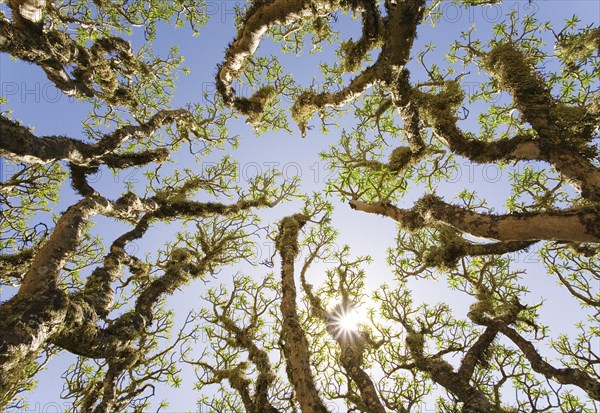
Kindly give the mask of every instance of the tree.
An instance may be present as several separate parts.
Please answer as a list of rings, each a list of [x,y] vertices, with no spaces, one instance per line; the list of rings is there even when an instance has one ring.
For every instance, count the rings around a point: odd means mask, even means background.
[[[123,409],[158,378],[173,376],[176,372],[167,350],[158,348],[155,336],[168,329],[170,315],[163,305],[163,298],[190,281],[214,272],[218,267],[249,256],[245,239],[260,229],[253,209],[274,206],[295,192],[295,182],[280,183],[276,172],[255,178],[244,188],[237,188],[232,160],[226,158],[201,174],[190,170],[177,171],[171,176],[158,175],[158,167],[183,143],[194,139],[206,142],[205,152],[229,140],[223,127],[228,116],[218,113],[218,104],[168,110],[166,92],[171,85],[170,74],[179,58],[161,59],[134,53],[127,41],[110,35],[111,29],[127,30],[128,24],[143,24],[150,39],[157,20],[153,10],[137,9],[141,4],[99,7],[102,17],[89,19],[89,4],[78,10],[70,10],[71,6],[56,7],[40,2],[11,3],[12,20],[2,19],[2,50],[42,68],[50,80],[63,92],[93,101],[96,106],[125,108],[124,115],[109,113],[99,119],[100,127],[87,126],[92,142],[65,136],[35,136],[28,128],[3,114],[0,119],[3,157],[25,166],[2,184],[2,195],[8,208],[3,215],[3,244],[15,252],[2,254],[2,284],[19,284],[18,292],[1,306],[0,407],[10,406],[15,395],[29,387],[33,376],[39,369],[40,354],[64,350],[80,356],[81,363],[68,376],[68,393],[81,411],[111,411]],[[118,170],[155,164],[155,170],[147,169],[148,185],[140,195],[133,188],[114,200],[98,192],[87,179],[102,167]],[[149,262],[128,252],[128,245],[144,236],[155,222],[177,220],[197,229],[191,236],[181,236]],[[53,223],[53,228],[40,233],[27,226],[57,195],[67,173],[77,198]],[[122,234],[114,239],[105,252],[89,232],[89,221],[98,214],[126,224]],[[172,14],[185,14],[192,25],[202,22],[189,4],[161,9],[160,19],[170,20]],[[99,360],[103,376],[97,381],[85,377],[85,359]],[[64,29],[74,26],[81,29],[79,38],[70,37]],[[93,271],[83,278],[78,270],[93,265]],[[161,142],[160,129],[166,129],[167,142]],[[231,203],[221,203],[222,197],[236,198]],[[126,308],[117,293],[125,294]],[[199,192],[205,200],[193,199]],[[131,381],[121,386],[131,373]],[[102,127],[115,130],[102,133]],[[30,15],[43,16],[34,20]]]
[[[169,104],[173,75],[182,61],[175,52],[162,59],[145,47],[136,53],[125,38],[132,27],[140,27],[150,43],[159,24],[189,24],[195,33],[208,17],[199,3],[54,3],[15,0],[0,21],[0,50],[42,69],[59,90],[93,105],[93,115],[83,123],[87,137],[39,136],[5,112],[0,115],[0,155],[23,166],[0,186],[3,202],[1,284],[19,286],[16,294],[0,305],[0,407],[17,406],[48,358],[60,351],[79,357],[65,374],[65,393],[76,411],[141,411],[150,408],[155,387],[163,381],[178,386],[180,368],[194,367],[201,401],[210,411],[277,412],[418,412],[435,397],[435,412],[597,411],[600,400],[600,294],[600,186],[599,123],[600,30],[571,17],[560,29],[520,10],[509,10],[486,39],[476,38],[475,28],[467,29],[441,57],[431,43],[416,49],[417,36],[434,32],[442,17],[443,1],[295,0],[254,1],[238,12],[237,33],[216,73],[217,95],[206,103],[173,110]],[[292,98],[290,114],[303,136],[314,138],[313,115],[320,117],[323,133],[344,118],[339,143],[321,155],[334,172],[320,194],[301,194],[296,179],[285,181],[279,171],[271,171],[238,186],[234,162],[227,156],[207,170],[171,166],[176,156],[197,159],[236,143],[225,128],[235,114],[242,114],[258,133],[281,128],[291,131],[282,98]],[[251,259],[253,238],[264,233],[255,211],[299,197],[305,201],[301,210],[278,221],[267,233],[276,248],[263,264],[282,267],[279,274],[234,275],[230,286],[223,280],[203,292],[205,304],[177,327],[165,300],[185,285]],[[350,207],[357,218],[376,213],[398,227],[395,243],[387,253],[394,280],[369,291],[377,276],[367,272],[368,256],[354,257],[334,227],[335,208]],[[515,266],[515,256],[535,247],[546,270],[580,306],[576,335],[554,335],[540,315],[550,303],[539,302],[527,279],[534,275]],[[332,42],[340,61],[322,64],[322,87],[304,87],[283,72],[276,56],[257,56],[262,37],[268,35],[286,51],[300,52],[308,41],[316,51]],[[510,192],[502,207],[485,201],[487,187],[461,191],[454,201],[446,201],[453,175],[465,162],[502,167],[526,165],[509,176]],[[130,186],[116,198],[100,193],[89,177],[105,169],[139,168],[146,174],[144,185]],[[148,233],[160,222],[170,223],[174,236],[158,251],[141,258],[126,248],[134,242],[148,242]],[[456,299],[434,304],[415,297],[419,284],[432,282],[469,304],[463,313]],[[334,26],[341,10],[362,17],[361,38],[341,41]],[[108,243],[97,238],[88,222],[101,215],[118,223],[119,234]],[[495,1],[464,0],[456,3],[471,10],[503,3]],[[248,97],[237,94],[235,84],[247,82],[256,92]],[[56,203],[67,208],[52,221],[43,214]],[[367,316],[353,326],[348,319],[367,306]],[[478,87],[467,96],[468,76],[476,76]],[[72,186],[71,196],[58,195],[64,181]],[[191,149],[199,140],[206,146],[199,154]]]

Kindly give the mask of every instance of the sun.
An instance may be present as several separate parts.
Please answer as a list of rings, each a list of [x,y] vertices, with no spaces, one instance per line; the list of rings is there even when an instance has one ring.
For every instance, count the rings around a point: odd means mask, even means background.
[[[359,332],[360,326],[364,321],[364,317],[358,309],[350,307],[345,308],[344,306],[340,305],[334,310],[334,315],[332,324],[336,331],[336,339],[340,337],[347,339],[351,339]]]
[[[351,310],[341,316],[338,321],[338,324],[341,329],[348,332],[357,331],[359,326],[359,320],[358,315],[355,311]]]

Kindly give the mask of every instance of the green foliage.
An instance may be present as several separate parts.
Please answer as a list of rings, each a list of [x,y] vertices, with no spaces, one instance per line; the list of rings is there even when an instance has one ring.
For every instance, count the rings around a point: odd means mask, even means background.
[[[38,58],[24,58],[48,72],[53,68],[78,86],[72,92],[92,109],[82,123],[83,137],[34,136],[27,128],[17,129],[32,139],[24,154],[0,147],[5,175],[0,186],[0,285],[19,292],[0,304],[0,339],[17,345],[0,356],[0,386],[13,389],[14,404],[35,385],[34,377],[50,357],[61,351],[76,357],[62,376],[69,411],[144,411],[168,408],[171,395],[188,386],[191,372],[199,408],[211,411],[300,412],[307,393],[336,404],[331,410],[416,413],[434,402],[439,412],[595,411],[600,396],[597,345],[600,338],[599,251],[598,240],[599,193],[600,31],[572,16],[560,27],[514,8],[486,29],[473,25],[447,44],[426,38],[443,26],[443,8],[447,3],[467,12],[498,2],[481,0],[414,2],[338,2],[254,1],[236,9],[238,36],[224,55],[235,63],[219,93],[172,112],[177,75],[190,73],[177,47],[154,52],[163,28],[189,26],[189,35],[197,35],[209,16],[204,1],[74,1],[46,5],[41,32],[27,33]],[[335,133],[338,141],[319,155],[331,174],[312,196],[300,192],[301,177],[290,178],[276,168],[252,177],[241,176],[236,158],[218,152],[236,149],[240,141],[228,128],[242,115],[257,136],[278,130],[293,135],[292,120],[310,140],[318,118],[322,133]],[[367,239],[371,228],[362,211],[387,217],[396,236],[366,247],[367,254],[355,256],[344,231],[360,228]],[[286,64],[308,50],[309,57],[320,52],[319,74],[299,82]],[[48,163],[34,148],[74,142],[82,146]],[[569,326],[554,324],[559,300],[580,305]],[[472,166],[494,166],[503,178],[498,184],[470,176]],[[310,364],[298,384],[289,352],[306,353]],[[339,28],[360,16],[365,27],[360,38],[346,38]],[[295,201],[295,211],[280,219],[257,210]],[[48,64],[58,44],[77,52],[71,61]],[[3,14],[0,29],[15,36],[25,29]],[[347,203],[354,209],[349,228],[336,227]],[[126,168],[141,179],[114,185]],[[33,334],[11,331],[22,318]],[[410,27],[411,5],[425,14]],[[22,382],[9,382],[16,367],[26,373]],[[386,265],[372,260],[387,247]],[[186,296],[187,316],[174,312]],[[267,50],[253,50],[263,32]],[[226,87],[251,91],[228,97]],[[520,261],[526,255],[540,261],[536,267]],[[3,112],[2,126],[19,127]],[[147,44],[135,50],[129,46],[143,37]],[[290,330],[304,340],[289,341]],[[40,309],[36,300],[53,304]],[[402,33],[405,43],[393,43]]]

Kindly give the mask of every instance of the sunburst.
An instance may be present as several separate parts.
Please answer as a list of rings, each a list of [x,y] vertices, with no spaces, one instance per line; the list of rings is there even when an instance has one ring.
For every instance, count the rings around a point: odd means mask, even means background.
[[[364,317],[358,309],[348,306],[338,305],[333,312],[333,319],[331,324],[334,330],[335,339],[343,338],[344,339],[353,339],[359,331],[361,325],[364,321]]]

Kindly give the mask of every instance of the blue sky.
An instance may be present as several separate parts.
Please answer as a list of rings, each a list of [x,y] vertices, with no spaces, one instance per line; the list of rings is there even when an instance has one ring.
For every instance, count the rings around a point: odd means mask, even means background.
[[[343,128],[351,129],[351,123],[343,123],[325,136],[315,127],[304,139],[292,123],[292,133],[277,131],[255,136],[251,127],[241,118],[230,123],[230,132],[241,136],[238,150],[226,150],[239,161],[241,177],[274,167],[281,168],[286,175],[299,174],[302,179],[302,187],[306,192],[323,190],[328,170],[317,154],[337,142]],[[7,98],[14,117],[33,127],[37,135],[54,135],[81,136],[81,123],[90,109],[89,105],[60,94],[45,77],[39,68],[0,55],[0,77],[1,95]],[[202,101],[202,91],[213,91],[217,64],[222,61],[226,45],[235,37],[233,6],[240,3],[233,1],[212,1],[206,6],[211,15],[207,26],[201,29],[199,37],[193,37],[187,28],[175,29],[164,26],[160,28],[155,45],[155,54],[166,53],[171,45],[178,45],[191,73],[178,79],[172,106],[178,107],[190,102]],[[447,2],[442,8],[443,17],[434,30],[423,27],[415,44],[415,51],[430,42],[437,44],[441,53],[447,51],[450,41],[472,24],[478,25],[477,35],[486,40],[492,24],[498,22],[506,10],[515,10],[524,14],[536,9],[541,20],[561,21],[577,13],[585,21],[597,24],[600,18],[600,4],[593,0],[543,0],[532,3],[518,0],[506,2],[498,6],[460,9]],[[346,206],[338,203],[333,222],[341,232],[340,240],[351,245],[353,255],[371,255],[375,262],[367,268],[370,288],[375,288],[382,282],[392,280],[391,270],[385,265],[385,250],[394,244],[395,229],[392,221],[379,217],[353,212]],[[507,171],[485,166],[462,163],[455,183],[441,188],[448,195],[457,193],[464,188],[475,188],[499,210],[509,190]],[[555,284],[555,280],[543,274],[535,257],[529,253],[519,257],[515,264],[527,269],[532,288],[537,287],[536,294],[561,305],[546,305],[542,316],[546,322],[559,323],[566,328],[578,306]],[[39,388],[29,396],[33,411],[60,412],[64,402],[58,398],[63,383],[58,379],[68,358],[59,357],[52,361],[47,371],[39,375]],[[323,55],[286,55],[281,60],[285,70],[307,86],[313,78],[319,83],[318,62],[334,60],[333,48],[326,48]],[[461,302],[460,297],[432,282],[420,281],[414,285],[416,299],[432,301],[449,300],[460,314],[465,311],[470,303]],[[155,400],[167,399],[171,403],[167,411],[195,410],[197,395],[189,388],[193,383],[189,382],[179,391],[161,388]],[[202,283],[193,283],[183,291],[177,292],[170,303],[181,312],[197,305]],[[117,179],[105,173],[98,180],[98,189],[116,195],[126,182],[138,179],[129,171],[122,171]],[[155,251],[160,245],[169,227],[157,226],[139,246],[140,252]],[[336,25],[344,37],[356,36],[360,32],[359,20],[352,21],[346,16],[339,19]],[[267,223],[273,223],[282,216],[297,211],[300,203],[289,203],[263,215]],[[98,218],[97,231],[109,241],[119,233],[120,227],[105,225],[106,220]],[[64,188],[64,197],[54,211],[61,211],[74,200],[70,188]],[[278,47],[265,39],[258,54],[278,53]],[[245,272],[259,277],[268,270],[262,266],[255,267],[242,266]],[[220,273],[227,280],[238,268]],[[132,39],[135,49],[143,43],[139,36]],[[313,275],[317,280],[324,267],[314,268]],[[202,167],[215,160],[215,155],[200,162]],[[6,299],[12,292],[8,289],[1,292],[0,299]],[[271,249],[265,239],[263,251]],[[415,70],[413,79],[419,78],[419,72]],[[410,207],[410,201],[401,206]],[[251,92],[245,88],[242,93]]]

